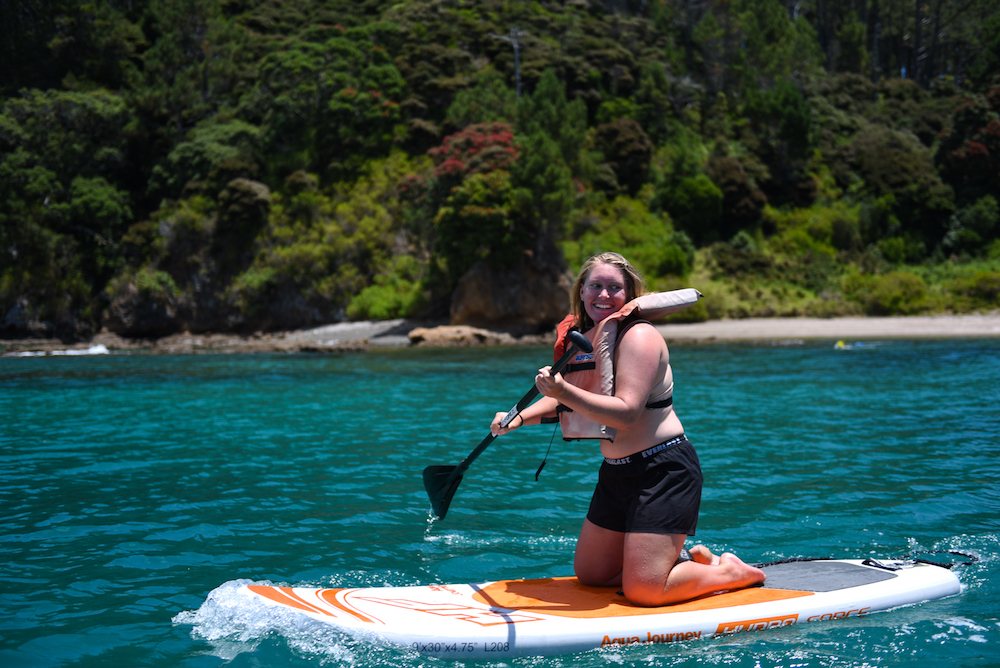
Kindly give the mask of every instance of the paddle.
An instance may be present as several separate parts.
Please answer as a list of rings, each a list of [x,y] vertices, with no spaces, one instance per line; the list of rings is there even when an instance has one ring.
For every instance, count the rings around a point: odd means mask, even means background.
[[[464,473],[475,459],[489,446],[496,437],[491,433],[481,442],[471,454],[457,466],[429,466],[424,469],[423,476],[424,484],[431,501],[434,514],[440,519],[444,519],[451,501],[462,479]],[[568,336],[569,344],[565,352],[551,368],[553,375],[561,370],[576,353],[578,348],[589,354],[594,349],[588,339],[578,331],[571,331]],[[520,401],[505,415],[500,424],[501,428],[506,427],[539,393],[537,387],[533,386]]]

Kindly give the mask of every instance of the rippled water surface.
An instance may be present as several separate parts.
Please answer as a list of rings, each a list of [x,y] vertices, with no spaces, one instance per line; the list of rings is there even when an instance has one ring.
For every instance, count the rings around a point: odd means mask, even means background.
[[[461,665],[362,642],[304,620],[269,618],[245,609],[234,591],[239,580],[318,586],[402,585],[568,575],[577,533],[600,463],[593,446],[556,440],[539,482],[533,476],[553,434],[551,426],[526,429],[495,441],[466,475],[445,521],[431,522],[420,471],[429,464],[456,464],[485,437],[492,412],[507,409],[529,389],[535,368],[551,360],[550,350],[493,348],[472,350],[392,350],[330,356],[109,356],[0,359],[0,666],[388,666]],[[1000,539],[1000,340],[876,341],[838,351],[830,342],[812,344],[673,346],[677,410],[701,458],[707,480],[697,540],[757,562],[797,556],[894,557],[921,550],[960,550],[977,554],[982,561],[959,569],[964,592],[957,597],[858,619],[669,646],[618,648],[560,657],[509,660],[494,666],[854,666],[999,665],[1000,659],[1000,576],[993,575]]]

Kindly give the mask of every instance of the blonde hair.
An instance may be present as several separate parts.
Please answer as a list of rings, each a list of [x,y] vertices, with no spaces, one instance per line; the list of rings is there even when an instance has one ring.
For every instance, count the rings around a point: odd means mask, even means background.
[[[626,293],[626,303],[645,293],[645,283],[642,276],[625,257],[618,253],[612,252],[604,252],[589,258],[581,267],[579,274],[570,291],[571,307],[571,313],[575,318],[575,326],[582,331],[587,331],[595,325],[593,321],[587,314],[581,296],[581,290],[591,271],[599,264],[607,264],[620,268],[624,274]]]

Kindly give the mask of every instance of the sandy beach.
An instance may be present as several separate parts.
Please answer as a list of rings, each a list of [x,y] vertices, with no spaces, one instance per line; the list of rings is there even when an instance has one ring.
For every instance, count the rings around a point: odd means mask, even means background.
[[[981,338],[1000,337],[1000,312],[987,315],[888,317],[808,318],[753,318],[733,320],[717,320],[698,323],[658,325],[658,329],[669,342],[721,342],[798,339],[861,340],[930,338]],[[290,340],[310,340],[318,344],[367,340],[371,346],[403,346],[411,344],[406,334],[417,326],[404,320],[396,321],[343,323],[292,333],[285,336]],[[526,342],[534,345],[537,340]]]
[[[822,339],[841,340],[911,339],[924,338],[979,338],[1000,337],[1000,312],[987,315],[884,317],[853,317],[828,319],[814,318],[755,318],[711,321],[690,324],[662,325],[657,327],[668,341],[688,341],[697,342],[795,339],[810,340]]]
[[[0,356],[14,356],[100,354],[119,351],[144,352],[156,354],[243,353],[267,352],[312,353],[360,351],[378,348],[399,348],[413,345],[409,333],[419,327],[432,328],[442,323],[419,323],[398,319],[387,321],[345,322],[289,332],[260,333],[249,336],[229,334],[177,334],[154,340],[131,340],[106,332],[97,335],[91,341],[70,344],[52,339],[0,340]],[[838,340],[848,341],[936,338],[1000,338],[1000,311],[985,315],[889,317],[811,318],[756,318],[709,321],[700,323],[659,325],[658,329],[669,343],[720,343],[724,342]],[[454,345],[548,345],[554,341],[554,334],[516,339],[506,334],[477,330],[481,336]],[[434,346],[433,342],[422,342],[426,346]]]

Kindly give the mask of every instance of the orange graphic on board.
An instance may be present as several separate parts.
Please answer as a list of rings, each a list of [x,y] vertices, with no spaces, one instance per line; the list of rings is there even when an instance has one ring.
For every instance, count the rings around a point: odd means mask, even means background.
[[[715,635],[728,635],[738,633],[757,631],[769,629],[779,628],[796,624],[798,620],[798,614],[790,614],[781,616],[733,622],[720,623]]]
[[[812,596],[812,592],[779,589],[753,588],[716,594],[669,606],[655,607],[641,607],[633,605],[622,596],[617,594],[617,588],[582,586],[575,577],[495,582],[474,593],[475,600],[496,608],[515,609],[523,613],[533,613],[572,618],[599,618],[637,616],[722,608],[740,605]]]

